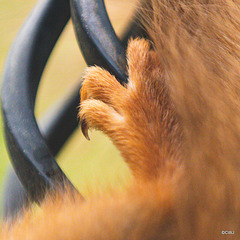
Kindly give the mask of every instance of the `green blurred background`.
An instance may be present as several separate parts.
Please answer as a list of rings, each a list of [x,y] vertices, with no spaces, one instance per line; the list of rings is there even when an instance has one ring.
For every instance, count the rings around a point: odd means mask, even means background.
[[[131,177],[128,169],[117,150],[106,136],[99,132],[92,131],[90,134],[91,141],[87,141],[82,135],[78,128],[61,151],[57,157],[59,164],[70,179],[83,195],[87,197],[91,193],[100,192],[107,189],[123,186]],[[35,114],[37,118],[41,118],[50,106],[70,88],[76,84],[83,70],[86,66],[84,62],[76,42],[71,21],[70,21],[61,36],[49,60],[41,81],[37,97]],[[2,71],[7,52],[14,38],[25,19],[37,1],[35,0],[0,0],[0,74]],[[106,0],[105,3],[112,22],[117,34],[121,34],[132,15],[136,0]],[[6,173],[9,166],[9,159],[4,141],[4,137],[2,119],[0,115],[0,185],[2,190]]]

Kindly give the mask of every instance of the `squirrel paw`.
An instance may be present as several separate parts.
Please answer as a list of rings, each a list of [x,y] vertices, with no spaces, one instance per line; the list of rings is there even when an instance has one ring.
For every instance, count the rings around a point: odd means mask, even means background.
[[[89,67],[86,72],[83,78],[83,83],[81,91],[81,101],[79,114],[81,122],[82,132],[88,140],[88,129],[93,128],[102,131],[109,136],[120,151],[136,178],[145,178],[150,179],[155,178],[160,174],[162,169],[176,160],[178,153],[180,134],[179,125],[177,121],[172,103],[169,97],[168,89],[165,83],[164,73],[162,66],[156,53],[152,50],[149,42],[143,39],[136,39],[129,42],[127,51],[128,67],[128,84],[123,86],[107,71],[99,67]]]

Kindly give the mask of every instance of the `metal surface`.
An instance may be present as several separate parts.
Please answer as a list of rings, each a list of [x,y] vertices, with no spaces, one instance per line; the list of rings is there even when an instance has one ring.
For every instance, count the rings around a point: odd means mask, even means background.
[[[122,84],[127,83],[125,50],[120,41],[116,35],[108,17],[105,6],[103,0],[71,0],[71,10],[72,18],[74,25],[76,35],[81,49],[86,61],[88,65],[97,65],[102,67],[106,69],[112,73]]]
[[[50,108],[39,121],[39,125],[40,131],[44,138],[52,154],[56,156],[68,138],[76,128],[78,125],[78,109],[80,101],[80,84],[76,84],[78,85],[73,86],[71,90],[66,93],[54,104]]]
[[[57,102],[37,125],[34,113],[35,98],[39,81],[49,55],[69,17],[69,2],[65,0],[43,0],[38,3],[15,40],[5,64],[3,76],[2,103],[7,141],[14,168],[20,180],[32,199],[39,202],[45,194],[46,189],[54,188],[57,180],[58,184],[66,181],[71,185],[53,158],[77,126],[77,108],[80,99],[78,86]],[[144,30],[138,26],[135,18],[123,36],[122,41],[118,40],[109,20],[106,11],[103,1],[72,0],[71,7],[76,33],[85,58],[89,65],[99,65],[110,71],[123,84],[127,82],[127,77],[125,73],[126,64],[125,55],[125,47],[130,36],[145,35]],[[22,205],[16,203],[16,199],[23,199],[22,204],[28,204],[26,195],[15,174],[10,174],[7,194],[5,198],[6,214],[13,215],[20,210]]]
[[[15,40],[11,48],[6,61],[3,74],[2,95],[2,105],[7,143],[11,158],[12,163],[17,175],[31,198],[39,203],[45,193],[46,189],[55,188],[55,181],[71,185],[57,164],[52,155],[38,128],[34,114],[34,107],[36,92],[41,75],[50,53],[62,30],[69,18],[69,2],[66,0],[43,0],[38,3],[25,23]]]
[[[53,156],[56,156],[68,138],[76,128],[78,124],[77,115],[77,108],[79,104],[80,95],[79,90],[80,87],[79,84],[75,86],[57,101],[44,115],[39,122],[40,131],[44,138]],[[31,202],[29,200],[26,192],[13,169],[11,167],[8,171],[8,174],[5,180],[2,203],[3,201],[3,217],[5,220],[12,221],[17,216],[21,215],[24,207],[25,209]]]

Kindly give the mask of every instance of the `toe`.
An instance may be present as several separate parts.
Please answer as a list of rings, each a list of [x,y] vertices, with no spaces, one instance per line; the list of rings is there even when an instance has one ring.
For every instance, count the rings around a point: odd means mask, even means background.
[[[88,99],[81,103],[80,108],[79,115],[81,123],[81,128],[84,135],[87,139],[89,139],[88,134],[88,129],[91,128],[102,131],[109,136],[109,137],[114,138],[114,133],[116,133],[119,126],[122,126],[124,119],[120,114],[115,111],[112,107],[105,103],[99,100],[92,99]]]
[[[121,106],[123,100],[127,93],[127,89],[120,84],[116,79],[114,76],[113,76],[107,71],[99,67],[91,67],[87,69],[83,78],[83,84],[81,92],[81,100],[82,102],[87,99],[94,99],[99,100],[107,104],[108,104],[116,110],[118,111]]]
[[[155,81],[155,79],[162,75],[162,66],[158,57],[157,53],[152,50],[150,42],[144,39],[135,39],[130,41],[128,46],[127,53],[129,72],[129,81],[128,88],[137,88],[143,86],[144,88],[146,81]]]

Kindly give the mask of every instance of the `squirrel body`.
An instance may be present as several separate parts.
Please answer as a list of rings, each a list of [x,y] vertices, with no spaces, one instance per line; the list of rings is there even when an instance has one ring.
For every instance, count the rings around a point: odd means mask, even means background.
[[[57,239],[126,240],[130,239],[193,240],[209,239],[213,240],[226,239],[225,233],[235,233],[228,235],[228,239],[240,239],[240,81],[240,0],[150,0],[143,9],[145,22],[151,41],[140,39],[130,40],[127,51],[129,83],[124,87],[108,72],[98,67],[89,67],[84,76],[81,94],[80,116],[83,133],[87,137],[88,127],[102,131],[109,136],[119,150],[134,176],[132,183],[124,190],[110,192],[83,202],[82,198],[65,193],[46,198],[38,212],[26,211],[23,217],[18,219],[12,225],[4,224],[0,234],[0,239]]]

